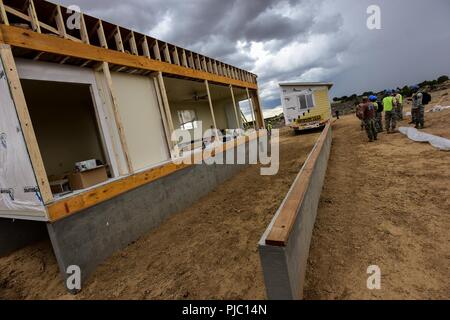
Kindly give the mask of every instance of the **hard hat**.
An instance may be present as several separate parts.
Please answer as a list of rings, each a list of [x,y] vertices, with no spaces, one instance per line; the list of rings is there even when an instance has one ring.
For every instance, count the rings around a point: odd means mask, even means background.
[[[369,98],[370,101],[375,102],[377,99],[377,97],[373,95],[372,94]]]

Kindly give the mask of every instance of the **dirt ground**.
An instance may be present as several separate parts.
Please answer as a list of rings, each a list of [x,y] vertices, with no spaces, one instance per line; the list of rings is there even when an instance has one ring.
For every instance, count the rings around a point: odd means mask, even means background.
[[[319,132],[300,136],[291,135],[291,131],[285,131],[280,140],[280,170],[277,176],[261,176],[259,166],[252,166],[219,187],[211,194],[183,212],[173,216],[163,223],[160,227],[109,259],[97,269],[80,294],[73,296],[66,293],[49,241],[44,242],[28,247],[0,260],[0,298],[7,299],[266,299],[265,291],[257,246],[258,242],[295,178],[318,137]]]
[[[306,299],[450,299],[450,153],[436,150],[430,144],[413,142],[400,133],[390,135],[382,134],[377,142],[368,143],[366,133],[360,131],[359,122],[354,116],[346,116],[335,122],[332,152],[313,237],[307,274],[305,293]],[[424,131],[450,138],[450,111],[427,113]],[[367,268],[374,264],[381,268],[381,290],[371,291],[367,289]],[[441,99],[441,106],[450,105],[448,95],[444,96],[445,92],[438,92],[433,95],[433,103],[428,109]],[[409,119],[399,125],[408,126]]]

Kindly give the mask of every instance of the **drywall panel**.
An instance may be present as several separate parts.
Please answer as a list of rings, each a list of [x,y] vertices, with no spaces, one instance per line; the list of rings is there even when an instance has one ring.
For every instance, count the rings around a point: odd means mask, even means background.
[[[25,142],[19,122],[2,62],[0,61],[0,216],[7,217],[35,217],[46,218],[46,213],[38,187]]]
[[[154,84],[150,77],[121,73],[112,73],[113,88],[118,100],[118,107],[131,160],[134,170],[140,170],[165,161],[169,160],[169,155],[164,135],[164,131]]]

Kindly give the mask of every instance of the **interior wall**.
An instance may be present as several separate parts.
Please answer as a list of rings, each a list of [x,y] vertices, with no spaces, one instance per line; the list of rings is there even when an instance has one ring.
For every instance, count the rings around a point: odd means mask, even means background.
[[[57,175],[73,171],[77,162],[92,159],[97,159],[106,162],[98,129],[96,116],[89,85],[45,81],[27,80],[21,80],[29,111],[43,159],[46,171],[48,176]]]
[[[131,160],[134,170],[140,170],[165,161],[169,160],[169,155],[165,139],[163,126],[154,84],[150,77],[121,73],[112,73],[113,87],[118,100],[118,107]]]

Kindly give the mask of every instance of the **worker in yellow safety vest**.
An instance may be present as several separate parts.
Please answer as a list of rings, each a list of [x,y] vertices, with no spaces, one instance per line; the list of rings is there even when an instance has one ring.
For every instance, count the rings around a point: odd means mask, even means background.
[[[383,100],[383,103],[385,115],[385,126],[388,134],[393,133],[394,133],[396,126],[396,111],[394,107],[396,103],[395,99],[394,94],[390,95],[389,93]]]

